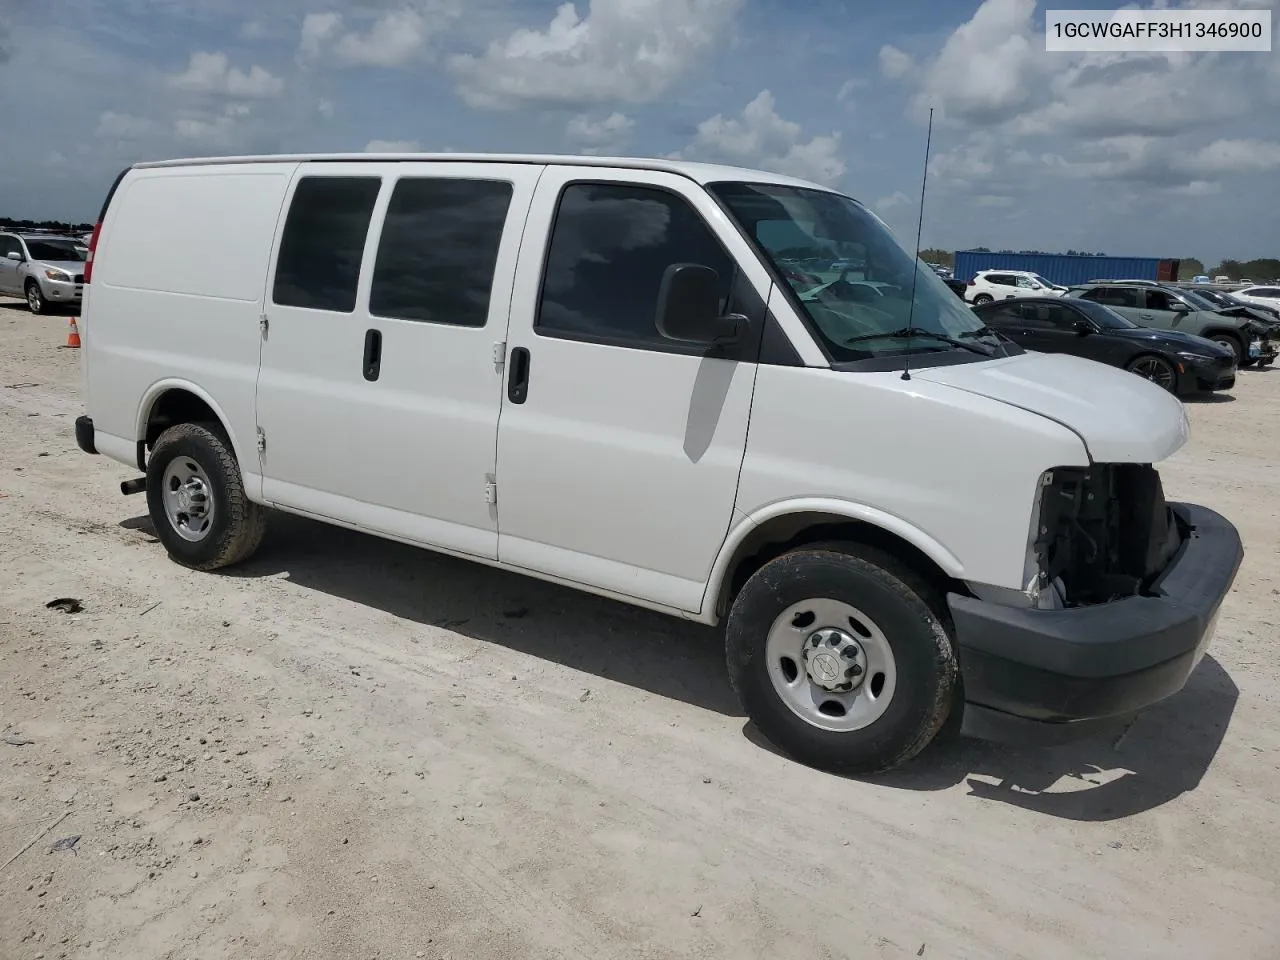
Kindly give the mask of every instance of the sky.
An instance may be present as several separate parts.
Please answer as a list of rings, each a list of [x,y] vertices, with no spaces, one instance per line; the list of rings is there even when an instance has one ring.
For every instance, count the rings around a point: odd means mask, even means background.
[[[1207,263],[1280,254],[1280,0],[1188,0],[1144,6],[1271,9],[1277,36],[1272,53],[1081,54],[1045,52],[1044,5],[1031,0],[575,0],[0,0],[0,216],[92,221],[115,174],[136,160],[249,153],[401,150],[677,156],[781,171],[834,187],[875,208],[909,248],[915,241],[929,108],[934,122],[922,241],[924,247],[1102,251],[1117,256],[1198,257]],[[1059,0],[1053,8],[1102,8],[1089,0]]]

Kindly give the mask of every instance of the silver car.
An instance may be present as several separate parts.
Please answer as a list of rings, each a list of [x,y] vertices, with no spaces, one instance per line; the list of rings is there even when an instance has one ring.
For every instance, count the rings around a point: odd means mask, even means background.
[[[58,305],[78,308],[82,298],[84,264],[87,250],[76,238],[55,235],[0,233],[0,294],[23,297],[32,313],[43,314]]]

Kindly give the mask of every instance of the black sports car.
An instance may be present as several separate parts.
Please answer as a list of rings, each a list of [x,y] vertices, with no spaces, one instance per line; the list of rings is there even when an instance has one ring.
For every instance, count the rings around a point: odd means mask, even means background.
[[[1075,298],[1021,298],[991,302],[971,308],[989,327],[1028,350],[1075,355],[1132,371],[1175,394],[1230,389],[1236,381],[1235,353],[1209,340],[1183,333],[1139,326],[1102,304]]]

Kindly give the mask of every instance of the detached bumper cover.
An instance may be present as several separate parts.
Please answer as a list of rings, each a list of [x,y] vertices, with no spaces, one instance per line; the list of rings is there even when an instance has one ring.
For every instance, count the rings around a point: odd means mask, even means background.
[[[78,416],[75,422],[75,435],[77,443],[81,450],[89,454],[97,454],[95,443],[95,431],[92,418],[85,416]]]
[[[1243,557],[1243,546],[1235,527],[1219,514],[1197,505],[1171,504],[1190,532],[1149,596],[1132,597],[1106,604],[1061,610],[1018,609],[955,594],[948,595],[959,646],[966,703],[964,729],[969,735],[1014,742],[1055,742],[1091,734],[1181,690],[1212,638],[1222,598],[1229,592]]]

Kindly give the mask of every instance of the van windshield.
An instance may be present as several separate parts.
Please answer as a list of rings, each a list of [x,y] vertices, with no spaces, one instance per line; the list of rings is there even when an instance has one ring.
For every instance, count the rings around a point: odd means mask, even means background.
[[[838,362],[895,354],[958,350],[957,341],[979,353],[1004,353],[1000,340],[985,332],[984,324],[945,284],[934,271],[903,249],[880,219],[852,199],[828,191],[771,184],[724,182],[707,185],[751,240],[787,280],[832,360]],[[909,338],[892,334],[910,329],[917,333]]]

